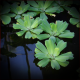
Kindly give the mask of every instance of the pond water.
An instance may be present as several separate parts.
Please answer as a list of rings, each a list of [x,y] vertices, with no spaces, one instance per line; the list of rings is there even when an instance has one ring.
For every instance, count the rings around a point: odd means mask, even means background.
[[[1,76],[0,78],[3,79],[58,79],[56,80],[69,79],[67,80],[75,79],[77,80],[79,77],[79,72],[78,74],[77,70],[79,67],[79,29],[69,23],[69,19],[70,15],[69,16],[66,12],[62,12],[64,13],[57,14],[56,18],[49,17],[49,22],[53,22],[57,20],[61,20],[66,21],[70,24],[69,25],[67,29],[71,30],[70,31],[75,33],[75,37],[72,39],[62,39],[67,42],[67,48],[63,50],[63,52],[67,52],[72,51],[72,52],[74,55],[74,59],[70,61],[68,62],[70,62],[68,66],[64,68],[65,67],[61,67],[61,69],[60,70],[56,70],[51,68],[50,64],[48,64],[45,68],[41,68],[37,66],[37,62],[40,61],[34,57],[34,51],[36,46],[35,45],[38,40],[39,39],[33,39],[35,40],[29,39],[24,39],[23,37],[19,37],[15,34],[15,30],[12,29],[11,25],[3,26],[5,25],[1,24],[1,60],[0,58],[1,66]],[[44,44],[44,40],[40,41]]]

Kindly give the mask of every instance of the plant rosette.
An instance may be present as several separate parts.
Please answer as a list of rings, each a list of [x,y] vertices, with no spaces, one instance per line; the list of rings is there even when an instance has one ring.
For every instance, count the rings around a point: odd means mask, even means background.
[[[24,0],[23,2],[22,0],[19,4],[19,2],[14,2],[11,6],[11,12],[15,13],[16,14],[15,19],[21,18],[23,13],[27,11],[30,6],[29,4],[25,4]]]
[[[68,24],[65,20],[65,22],[58,20],[57,19],[56,23],[52,23],[48,24],[50,23],[45,19],[43,19],[43,20],[39,27],[41,27],[44,32],[47,32],[44,34],[37,35],[37,38],[41,40],[49,38],[52,36],[56,37],[65,38],[73,38],[74,36],[74,32],[70,32],[70,30],[66,30],[68,26]]]
[[[37,54],[33,55],[37,58],[41,60],[42,61],[39,61],[37,65],[40,67],[44,67],[50,62],[51,62],[51,66],[54,70],[54,67],[57,71],[58,70],[60,69],[60,65],[64,67],[66,67],[69,63],[69,61],[66,61],[70,59],[71,60],[74,58],[72,52],[62,53],[60,56],[60,52],[67,46],[67,43],[62,40],[57,41],[57,42],[58,43],[54,43],[56,42],[55,38],[56,39],[55,37],[52,37],[47,40],[45,40],[45,46],[40,42],[38,41],[36,44],[37,49],[36,47],[35,49],[35,53]]]
[[[53,7],[53,2],[55,1],[27,1],[28,4],[31,5],[29,9],[27,10],[37,12],[41,13],[39,14],[44,13],[48,15],[53,16],[55,17],[56,15],[52,13],[54,13],[59,9],[59,5],[57,8],[57,6]],[[45,14],[45,16],[46,16],[46,15]]]
[[[18,24],[17,22],[17,24],[13,24],[13,28],[16,29],[21,29],[21,31],[15,33],[19,36],[22,36],[25,32],[25,37],[26,39],[30,39],[32,37],[34,40],[37,36],[38,35],[43,31],[43,30],[39,28],[38,27],[38,26],[41,22],[39,17],[37,17],[34,21],[34,18],[32,19],[31,20],[29,15],[24,16],[24,19],[17,19]]]

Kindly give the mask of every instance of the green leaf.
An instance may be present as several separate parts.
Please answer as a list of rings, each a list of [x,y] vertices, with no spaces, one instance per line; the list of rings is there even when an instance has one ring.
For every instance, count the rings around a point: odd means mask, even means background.
[[[11,19],[9,16],[5,15],[1,15],[1,19],[3,24],[6,25],[10,23]]]
[[[34,1],[27,1],[27,3],[34,7],[37,7],[38,9],[38,4]]]
[[[48,59],[44,59],[40,61],[39,61],[37,65],[41,67],[44,67],[48,64],[50,60]]]
[[[21,18],[21,15],[17,15],[16,14],[15,19],[17,19]]]
[[[39,18],[36,18],[31,26],[31,28],[34,28],[38,26],[38,24]]]
[[[42,1],[37,1],[38,5],[39,8],[43,8],[44,4],[44,2]]]
[[[33,33],[32,34],[32,39],[38,38],[37,37],[37,35]]]
[[[34,7],[31,7],[27,10],[32,11],[39,11],[39,9]]]
[[[19,15],[20,14],[22,13],[22,8],[23,7],[19,6],[15,9],[17,9]]]
[[[51,60],[51,66],[54,70],[54,68],[57,70],[61,69],[60,68],[60,66],[56,60]]]
[[[27,28],[19,24],[13,24],[13,28],[16,29],[27,30]]]
[[[79,19],[79,13],[75,7],[72,7],[69,11],[68,13],[74,17]]]
[[[60,55],[63,56],[68,56],[70,60],[74,59],[72,52],[68,52]]]
[[[20,25],[24,26],[24,21],[21,19],[17,19],[17,21]]]
[[[42,53],[39,49],[35,48],[35,53],[37,54],[38,53]]]
[[[39,35],[42,31],[41,29],[34,29],[30,31],[34,33],[35,33]]]
[[[27,33],[26,31],[25,38],[26,38],[30,39],[32,36],[32,34],[28,31]]]
[[[42,53],[39,53],[35,54],[35,57],[39,59],[42,59],[47,58],[46,54]]]
[[[67,61],[63,62],[57,61],[61,66],[65,67],[70,63]]]
[[[26,31],[20,31],[18,32],[15,33],[19,36],[22,36]]]
[[[30,29],[31,23],[30,17],[31,16],[27,15],[25,16],[24,17],[24,21],[25,27],[29,27]]]
[[[38,41],[36,44],[36,47],[43,52],[43,53],[48,54],[48,52],[46,48],[42,43]]]
[[[67,42],[65,42],[62,40],[61,40],[57,43],[57,48],[58,46],[60,53],[66,46],[67,48]]]
[[[52,29],[52,31],[56,33],[57,31],[57,25],[53,23],[50,23],[50,25]]]
[[[46,40],[45,43],[47,49],[49,54],[53,54],[54,53],[54,49],[55,47],[53,42],[50,38],[49,40]]]
[[[58,9],[60,7],[52,7],[48,8],[44,11],[50,13],[55,13]]]
[[[54,1],[45,1],[44,8],[45,9],[49,7],[53,2]]]
[[[62,38],[73,38],[74,36],[74,32],[70,32],[69,30],[65,30],[64,33],[60,34],[59,37]]]
[[[54,50],[53,54],[54,56],[58,56],[60,53],[59,48],[56,47]]]
[[[17,15],[13,13],[7,13],[6,15],[10,17],[15,17]]]
[[[44,14],[46,13],[40,13],[40,18],[42,19],[46,18],[44,19],[48,19],[48,17]]]
[[[50,35],[48,34],[41,34],[37,35],[37,38],[40,40],[46,39],[50,37]]]
[[[79,28],[80,28],[80,21],[76,26]]]
[[[77,25],[75,24],[79,23],[79,19],[72,18],[71,17],[69,22],[74,25]]]
[[[64,56],[60,55],[61,56],[58,56],[54,59],[61,62],[64,62],[70,58],[68,56]]]
[[[57,29],[59,33],[63,32],[68,26],[68,24],[65,20],[65,22],[61,21],[57,20],[59,21],[56,21],[57,27]]]
[[[43,30],[44,31],[50,34],[51,34],[51,29],[50,25],[46,19],[43,19],[42,25],[41,23],[40,25]]]

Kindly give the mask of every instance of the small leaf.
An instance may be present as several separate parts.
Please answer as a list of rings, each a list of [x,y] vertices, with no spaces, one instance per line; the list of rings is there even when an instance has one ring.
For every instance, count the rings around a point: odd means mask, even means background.
[[[31,7],[27,10],[32,11],[39,11],[39,9],[34,7]]]
[[[26,31],[20,31],[18,32],[15,33],[19,36],[22,36]]]
[[[40,13],[40,18],[42,19],[46,18],[44,19],[48,19],[48,17],[44,14],[46,13]]]
[[[76,26],[79,28],[80,28],[80,21]]]
[[[39,49],[35,48],[35,53],[37,54],[38,53],[42,53]]]
[[[79,19],[72,18],[71,17],[69,22],[74,25],[77,25],[75,24],[79,23]]]
[[[36,44],[36,47],[43,52],[43,53],[48,54],[48,52],[46,48],[42,43],[38,41]]]
[[[34,28],[38,26],[38,24],[39,18],[36,18],[31,26],[31,28]]]
[[[54,68],[57,70],[61,69],[60,68],[60,66],[56,60],[51,60],[51,66],[54,70]]]
[[[30,32],[28,32],[30,31],[26,32],[25,37],[26,38],[30,39],[32,36]]]
[[[44,67],[48,64],[50,60],[48,59],[44,59],[40,61],[39,61],[37,65],[41,67]]]
[[[24,26],[24,21],[21,19],[17,19],[17,21],[20,25]]]
[[[21,18],[21,15],[17,15],[16,14],[15,19],[17,19]]]
[[[42,31],[41,29],[34,29],[30,31],[32,32],[39,35]]]
[[[15,17],[17,15],[13,13],[7,13],[6,15],[10,17]]]
[[[37,35],[37,38],[40,40],[46,39],[50,37],[50,35],[48,34],[41,34]]]

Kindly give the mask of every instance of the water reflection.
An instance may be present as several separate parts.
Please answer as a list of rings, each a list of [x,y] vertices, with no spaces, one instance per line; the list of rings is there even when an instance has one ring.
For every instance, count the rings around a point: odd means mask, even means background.
[[[33,40],[33,42],[31,38],[30,40],[28,39],[24,39],[23,37],[19,37],[15,34],[11,32],[10,31],[8,26],[8,33],[6,30],[2,30],[2,33],[3,37],[1,39],[1,60],[2,58],[1,62],[1,66],[2,64],[1,69],[1,79],[42,79],[43,77],[42,78],[42,73],[39,68],[40,67],[36,67],[36,66],[33,62],[34,58],[34,54],[35,44],[37,40]],[[6,64],[4,61],[5,58]]]

